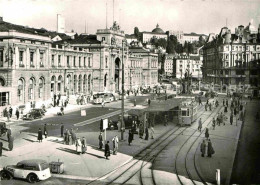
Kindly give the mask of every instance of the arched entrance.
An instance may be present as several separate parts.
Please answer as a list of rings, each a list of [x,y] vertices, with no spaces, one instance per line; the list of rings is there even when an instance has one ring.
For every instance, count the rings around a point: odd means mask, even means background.
[[[18,81],[18,97],[19,101],[23,101],[24,103],[23,99],[24,101],[24,94],[25,84],[25,80],[22,78],[21,77]]]
[[[115,74],[114,78],[115,84],[115,91],[119,91],[119,83],[120,69],[120,59],[117,57],[115,61]]]
[[[62,78],[61,74],[58,78],[57,90],[60,94],[62,87]]]
[[[56,82],[56,78],[57,77],[53,76],[51,78],[51,91],[52,95],[54,93],[56,93],[56,84],[55,80]]]
[[[66,93],[68,97],[69,97],[71,86],[71,76],[69,73],[66,78]]]

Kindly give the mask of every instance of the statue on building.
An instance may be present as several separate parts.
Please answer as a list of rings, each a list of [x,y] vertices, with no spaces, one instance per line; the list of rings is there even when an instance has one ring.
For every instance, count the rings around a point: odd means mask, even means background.
[[[110,29],[115,31],[119,31],[120,30],[120,26],[118,25],[116,21],[114,21],[113,25]]]
[[[111,39],[111,45],[115,45],[116,43],[116,39],[114,35]]]

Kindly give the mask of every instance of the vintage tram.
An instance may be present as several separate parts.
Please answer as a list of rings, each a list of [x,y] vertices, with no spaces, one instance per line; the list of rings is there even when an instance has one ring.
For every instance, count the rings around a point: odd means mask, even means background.
[[[179,106],[179,116],[178,114],[179,120],[179,124],[182,126],[190,125],[195,121],[197,120],[198,107],[198,103],[196,102],[194,98],[190,98],[192,99],[187,99],[181,102]]]

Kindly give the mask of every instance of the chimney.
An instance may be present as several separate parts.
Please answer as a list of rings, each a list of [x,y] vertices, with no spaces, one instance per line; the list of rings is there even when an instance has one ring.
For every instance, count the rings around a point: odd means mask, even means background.
[[[3,22],[3,18],[4,17],[0,16],[0,23]]]

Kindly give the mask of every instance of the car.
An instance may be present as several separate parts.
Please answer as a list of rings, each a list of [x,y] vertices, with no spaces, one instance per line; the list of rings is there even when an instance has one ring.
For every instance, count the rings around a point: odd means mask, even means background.
[[[45,160],[37,159],[33,159],[29,160],[24,160],[19,162],[15,165],[8,165],[4,167],[2,171],[0,171],[0,175],[2,180],[9,180],[13,178],[24,179],[31,183],[34,183],[38,181],[45,180],[51,177],[51,175],[49,165]]]
[[[23,116],[23,120],[31,120],[35,119],[42,118],[44,114],[43,115],[43,110],[41,109],[31,109],[28,113]]]
[[[6,123],[4,122],[0,122],[0,137],[5,135],[8,129],[6,127]]]

